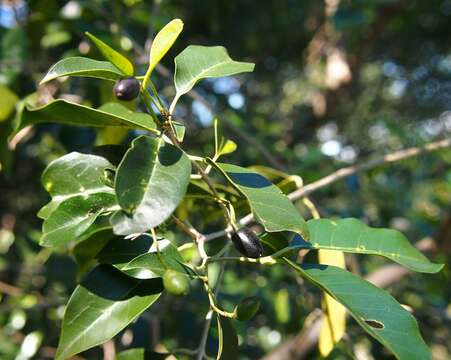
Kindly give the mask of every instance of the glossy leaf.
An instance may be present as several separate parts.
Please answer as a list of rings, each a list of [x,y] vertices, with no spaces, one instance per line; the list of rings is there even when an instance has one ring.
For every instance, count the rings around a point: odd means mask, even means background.
[[[238,62],[231,59],[226,49],[220,46],[207,47],[207,46],[190,45],[175,58],[175,73],[174,78],[176,90],[176,102],[179,97],[189,92],[198,81],[206,78],[223,77],[245,72],[252,72],[254,68],[254,63]]]
[[[41,85],[59,77],[68,76],[91,77],[115,81],[124,76],[124,73],[115,66],[110,61],[100,61],[83,57],[69,57],[59,61],[51,67],[40,83]]]
[[[76,126],[90,126],[94,127],[113,126],[118,126],[141,129],[156,132],[156,126],[150,115],[131,112],[123,106],[119,104],[106,104],[97,110],[89,107],[60,99],[51,102],[41,107],[35,108],[25,107],[19,120],[19,124],[16,125],[16,132],[27,126],[42,123],[58,123]]]
[[[179,19],[174,19],[163,27],[158,33],[155,37],[152,43],[149,56],[149,66],[145,76],[147,78],[149,78],[152,72],[157,65],[172,46],[183,29],[184,23]]]
[[[42,231],[43,233],[39,243],[43,246],[59,246],[66,245],[71,242],[74,242],[92,225],[99,215],[106,212],[111,211],[117,208],[115,196],[109,193],[95,193],[86,198],[83,196],[76,196],[62,202],[54,211],[50,213],[49,217],[44,221]]]
[[[100,344],[110,339],[138,317],[144,311],[156,301],[163,289],[161,279],[141,280],[129,277],[110,265],[100,265],[94,269],[74,291],[67,305],[62,326],[62,331],[57,352],[56,359],[66,359],[80,352]]]
[[[212,165],[221,172],[234,187],[247,198],[252,211],[257,221],[261,223],[268,232],[291,231],[298,233],[308,240],[309,235],[306,222],[292,203],[277,187],[261,175],[245,168],[230,164],[220,163],[215,163],[209,160]]]
[[[117,236],[113,239],[100,251],[96,257],[99,262],[113,265],[119,269],[121,269],[135,258],[150,251],[153,243],[152,237],[148,234],[142,234],[138,236],[132,236],[124,238]]]
[[[409,242],[403,234],[396,230],[380,228],[370,228],[358,219],[350,218],[335,221],[327,219],[308,220],[308,225],[310,236],[310,243],[301,242],[300,247],[335,250],[346,252],[379,255],[386,257],[414,271],[429,273],[435,273],[441,270],[443,264],[436,264],[431,262],[413,246]]]
[[[73,197],[81,197],[86,198],[93,194],[100,193],[107,193],[114,194],[114,190],[106,182],[107,169],[114,169],[114,167],[109,161],[102,157],[98,156],[72,152],[57,159],[50,163],[42,174],[41,181],[45,189],[51,195],[52,200],[39,211],[38,215],[40,218],[47,219],[60,203]]]
[[[89,32],[85,32],[85,34],[95,45],[105,58],[107,60],[120,70],[123,74],[129,76],[133,76],[134,72],[134,68],[132,63],[126,57],[115,50],[101,40],[96,37]]]
[[[323,265],[306,265],[300,266],[285,258],[284,261],[296,270],[304,277],[322,289],[347,308],[351,314],[361,327],[390,350],[399,360],[424,360],[432,358],[430,351],[422,338],[415,318],[406,310],[387,292],[374,286],[370,283],[351,273],[338,267]]]
[[[162,277],[167,270],[173,270],[178,273],[190,276],[195,276],[195,273],[188,266],[184,264],[184,260],[175,246],[168,240],[165,239],[158,241],[159,253],[157,251],[155,244],[153,244],[149,251],[136,257],[127,263],[121,266],[121,270],[127,272],[133,271],[133,275],[144,279],[156,277]]]
[[[125,235],[133,233],[144,232],[159,225],[169,217],[183,198],[187,189],[191,172],[191,163],[187,156],[180,150],[174,146],[164,142],[163,138],[154,138],[146,136],[142,136],[135,139],[118,168],[115,181],[115,189],[117,198],[122,211],[115,213],[111,220],[116,234]]]
[[[217,360],[226,360],[237,359],[239,354],[238,347],[238,338],[231,322],[229,319],[219,315],[217,316],[218,334],[218,341],[219,339],[218,347]]]

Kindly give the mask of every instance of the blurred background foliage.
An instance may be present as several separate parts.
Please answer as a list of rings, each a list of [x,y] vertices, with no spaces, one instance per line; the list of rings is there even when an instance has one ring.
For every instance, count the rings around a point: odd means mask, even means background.
[[[74,79],[37,86],[50,65],[62,57],[78,55],[99,58],[99,54],[82,34],[89,31],[128,55],[139,67],[139,74],[144,74],[149,38],[172,18],[179,17],[185,22],[184,32],[152,79],[168,103],[174,94],[172,82],[173,57],[189,44],[224,45],[234,59],[256,62],[255,73],[202,82],[195,93],[180,102],[176,115],[188,128],[186,147],[194,154],[211,155],[213,150],[212,118],[217,115],[226,135],[238,144],[238,150],[227,159],[241,165],[266,165],[301,176],[307,184],[341,167],[411,146],[416,146],[451,136],[451,0],[377,0],[371,1],[329,0],[191,1],[169,0],[77,0],[65,1],[47,0],[1,1],[0,14],[0,359],[53,359],[65,303],[79,275],[75,261],[64,250],[54,253],[39,247],[40,222],[35,212],[48,200],[39,182],[41,172],[50,161],[70,151],[90,152],[94,145],[129,141],[132,134],[55,125],[36,126],[7,141],[22,99],[39,106],[57,96],[97,107],[112,99],[112,85],[96,79]],[[394,227],[404,232],[414,244],[423,239],[434,243],[428,248],[433,259],[450,264],[451,236],[451,152],[446,149],[352,176],[311,195],[324,217],[359,217],[373,226]],[[320,305],[320,293],[283,268],[262,269],[251,265],[236,265],[226,268],[220,300],[229,309],[244,295],[257,295],[263,300],[262,311],[249,323],[237,323],[243,359],[255,359],[275,350],[298,333],[308,314]],[[113,351],[140,346],[151,348],[197,347],[208,302],[200,291],[192,291],[188,298],[177,299],[167,296],[112,342],[80,355],[86,359],[111,359]],[[436,359],[451,359],[451,291],[449,267],[434,276],[418,274],[405,277],[389,288],[397,299],[411,308]],[[346,335],[330,359],[388,359],[392,357],[351,320]],[[211,209],[193,201],[180,209],[204,232],[220,229]],[[366,275],[386,264],[381,258],[348,256],[351,271]],[[172,239],[180,244],[188,240],[174,231]],[[210,350],[216,346],[213,337],[207,345]],[[320,358],[315,350],[307,358]]]

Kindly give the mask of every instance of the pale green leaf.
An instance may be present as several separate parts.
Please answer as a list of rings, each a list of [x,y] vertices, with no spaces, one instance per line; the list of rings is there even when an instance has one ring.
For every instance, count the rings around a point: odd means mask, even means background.
[[[175,73],[174,78],[176,90],[176,96],[173,103],[176,103],[178,98],[190,91],[197,82],[206,78],[223,77],[245,72],[252,72],[254,68],[254,63],[238,62],[231,59],[226,49],[220,46],[207,47],[207,46],[190,45],[175,58]]]
[[[152,43],[149,56],[149,66],[145,76],[145,78],[149,78],[152,72],[157,65],[172,46],[183,29],[184,25],[181,19],[174,19],[163,27],[158,33],[155,37]]]
[[[106,59],[119,69],[123,74],[129,76],[133,76],[134,72],[134,68],[130,60],[93,35],[89,32],[85,32],[85,35],[95,44],[98,49]]]

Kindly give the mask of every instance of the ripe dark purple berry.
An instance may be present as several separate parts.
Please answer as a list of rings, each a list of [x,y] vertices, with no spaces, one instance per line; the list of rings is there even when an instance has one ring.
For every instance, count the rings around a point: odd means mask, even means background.
[[[247,227],[243,227],[231,235],[232,242],[238,251],[245,256],[251,258],[260,258],[263,252],[263,248],[259,239],[257,235],[251,229]]]
[[[120,100],[130,101],[134,99],[138,96],[140,89],[140,84],[138,80],[133,77],[125,78],[119,80],[115,83],[113,91],[116,98]]]

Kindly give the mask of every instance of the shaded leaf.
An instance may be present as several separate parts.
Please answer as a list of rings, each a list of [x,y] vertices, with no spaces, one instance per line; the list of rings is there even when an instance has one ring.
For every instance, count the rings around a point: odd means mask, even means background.
[[[147,130],[156,133],[156,126],[151,116],[143,113],[133,113],[123,106],[117,103],[107,104],[97,110],[90,107],[59,99],[37,108],[32,108],[25,106],[16,126],[16,132],[27,126],[42,123],[59,123],[77,126],[90,126],[94,127],[113,126],[120,126]]]
[[[51,67],[43,79],[41,80],[40,85],[59,77],[70,76],[91,77],[115,81],[124,76],[124,73],[115,66],[110,61],[100,61],[83,57],[69,57],[59,61]]]
[[[131,349],[118,353],[115,359],[118,360],[162,360],[166,359],[170,357],[174,358],[169,354],[158,353],[141,348],[133,348],[135,349]]]
[[[115,196],[109,193],[95,193],[86,198],[83,196],[76,196],[64,201],[58,205],[56,209],[50,213],[49,217],[43,222],[42,235],[40,241],[40,246],[59,246],[66,245],[71,242],[80,241],[79,237],[92,225],[100,214],[111,211],[117,208]]]
[[[288,198],[288,197],[281,192],[279,188],[274,185],[261,175],[245,168],[230,164],[220,163],[216,163],[208,159],[211,165],[218,169],[234,187],[247,198],[252,211],[257,221],[261,223],[267,232],[292,231],[298,233],[308,240],[308,233],[307,224],[298,211]]]
[[[351,273],[338,267],[323,265],[304,265],[300,266],[284,257],[285,262],[296,270],[304,277],[326,292],[346,307],[361,327],[390,350],[399,360],[423,360],[432,358],[431,353],[420,334],[417,322],[413,316],[407,311],[386,291],[378,288],[370,283]]]
[[[310,243],[301,242],[300,247],[311,249],[311,248],[337,250],[345,252],[379,255],[386,257],[414,271],[429,273],[435,273],[441,270],[443,265],[430,262],[426,257],[413,246],[409,242],[401,232],[391,229],[377,228],[379,229],[369,227],[358,219],[350,218],[335,221],[327,219],[314,219],[307,222],[310,234]]]
[[[216,77],[223,77],[245,72],[252,72],[254,68],[254,63],[239,62],[232,60],[224,47],[218,46],[211,47],[194,45],[190,45],[175,58],[175,73],[174,78],[176,90],[176,96],[174,102],[184,94],[190,91],[196,83],[202,79]]]
[[[144,279],[156,277],[162,277],[167,270],[170,269],[182,274],[189,276],[193,276],[197,275],[184,263],[184,260],[175,246],[168,240],[166,239],[158,241],[159,254],[154,243],[147,253],[141,254],[122,266],[121,270],[140,278]],[[129,272],[133,270],[133,274]]]
[[[124,235],[146,231],[159,225],[169,217],[183,198],[187,189],[191,172],[191,163],[187,156],[178,148],[165,142],[162,138],[153,138],[146,136],[142,136],[135,139],[118,168],[115,181],[115,189],[118,202],[123,210],[114,214],[111,220],[116,234]]]
[[[100,265],[89,273],[82,283],[75,289],[67,305],[62,326],[62,331],[55,359],[66,359],[80,352],[100,344],[112,338],[158,299],[163,289],[161,279],[141,280],[129,277],[110,265]]]
[[[218,332],[218,338],[219,342],[218,345],[218,349],[217,360],[228,360],[237,359],[239,354],[238,347],[238,338],[231,322],[229,319],[219,315],[217,316]]]
[[[130,60],[93,35],[89,32],[85,32],[85,34],[96,46],[105,58],[107,60],[120,70],[123,74],[129,76],[133,76],[134,72],[134,68]]]

